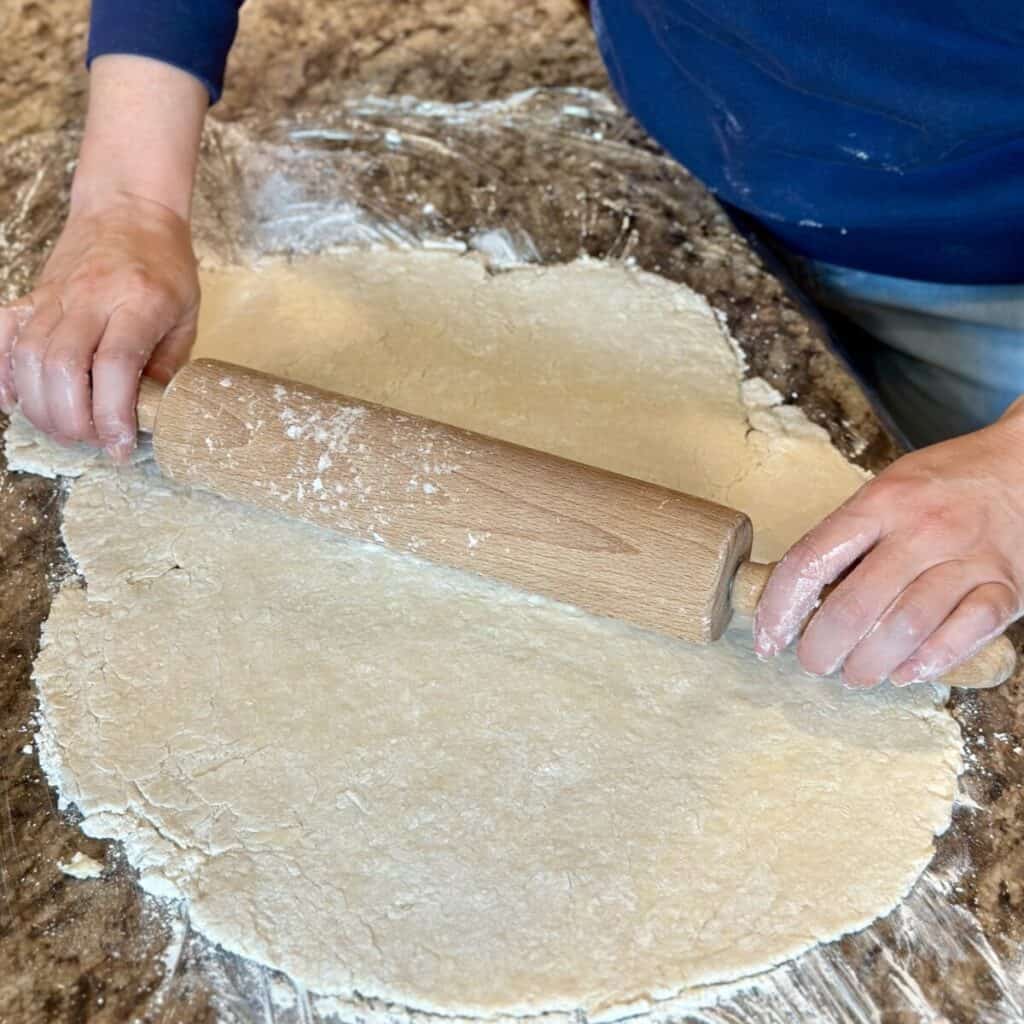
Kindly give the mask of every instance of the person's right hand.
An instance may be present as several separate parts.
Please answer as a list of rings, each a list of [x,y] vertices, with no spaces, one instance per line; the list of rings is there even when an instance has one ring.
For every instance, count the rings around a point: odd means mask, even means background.
[[[82,441],[100,445],[117,461],[125,461],[134,447],[136,434],[135,401],[142,372],[166,382],[187,358],[195,337],[200,293],[188,223],[177,213],[155,201],[125,194],[105,198],[101,205],[73,209],[32,293],[0,310],[0,405],[8,414],[16,403],[34,425],[63,443]]]

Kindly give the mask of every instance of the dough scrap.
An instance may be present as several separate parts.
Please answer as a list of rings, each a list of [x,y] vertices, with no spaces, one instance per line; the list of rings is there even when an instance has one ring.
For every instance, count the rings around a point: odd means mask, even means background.
[[[58,862],[58,869],[64,874],[78,880],[87,880],[100,877],[105,872],[105,866],[102,862],[77,850],[67,861]]]
[[[884,914],[911,888],[949,822],[962,750],[958,728],[925,688],[858,693],[804,676],[789,656],[759,666],[741,628],[707,649],[655,636],[469,576],[402,558],[162,482],[146,461],[119,472],[94,459],[70,486],[63,534],[88,586],[64,588],[55,600],[35,670],[42,711],[41,758],[63,801],[79,806],[87,834],[120,838],[150,892],[188,900],[193,924],[225,947],[279,968],[318,992],[379,997],[418,1010],[483,1017],[575,1009],[606,1019],[681,997],[688,989],[749,975]],[[488,276],[476,260],[437,253],[356,251],[290,264],[206,272],[200,355],[217,355],[743,506],[756,520],[759,556],[773,557],[864,479],[805,418],[760,384],[741,385],[740,361],[705,302],[682,286],[620,267],[584,263]],[[16,464],[46,467],[48,446],[21,423],[7,439]]]

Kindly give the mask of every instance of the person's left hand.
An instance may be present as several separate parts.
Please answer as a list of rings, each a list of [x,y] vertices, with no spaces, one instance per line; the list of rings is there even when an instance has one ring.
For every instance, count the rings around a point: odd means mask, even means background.
[[[810,617],[799,643],[797,656],[807,672],[824,676],[842,669],[842,682],[851,687],[873,687],[888,678],[898,686],[935,679],[966,659],[1024,613],[1024,402],[1021,398],[995,425],[905,456],[877,476],[789,550],[773,573],[757,610],[754,626],[755,649],[760,657],[771,657],[792,644]],[[821,591],[853,566],[847,575],[818,607]]]

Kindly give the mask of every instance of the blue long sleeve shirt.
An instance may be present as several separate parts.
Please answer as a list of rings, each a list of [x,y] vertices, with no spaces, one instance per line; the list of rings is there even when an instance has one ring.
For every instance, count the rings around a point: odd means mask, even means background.
[[[617,93],[648,132],[724,201],[752,215],[792,249],[811,258],[873,272],[925,280],[965,283],[1024,283],[1024,14],[1018,0],[789,0],[591,0],[598,43]],[[227,56],[237,28],[238,0],[94,0],[90,57],[113,52],[149,55],[193,72],[217,99]]]
[[[220,98],[229,53],[237,31],[239,10],[244,0],[92,0],[87,61],[105,54],[128,54],[153,58],[175,66],[197,77],[207,89],[213,103]]]

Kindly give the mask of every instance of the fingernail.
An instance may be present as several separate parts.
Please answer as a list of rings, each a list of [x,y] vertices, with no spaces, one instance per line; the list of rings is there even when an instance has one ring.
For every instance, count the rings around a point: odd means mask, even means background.
[[[119,465],[127,464],[135,447],[135,438],[131,435],[123,435],[105,446],[105,450],[112,460]]]
[[[878,682],[859,683],[848,680],[845,676],[840,676],[840,680],[841,684],[845,689],[853,691],[867,690],[875,688],[878,684]]]
[[[173,378],[174,372],[168,367],[159,363],[147,365],[146,374],[159,383],[166,384]]]
[[[918,663],[910,663],[908,667],[901,671],[893,673],[889,678],[890,683],[894,686],[900,688],[908,686],[916,683],[925,681],[924,677],[926,673],[923,666]]]
[[[9,416],[14,410],[16,403],[13,393],[8,386],[0,383],[0,411]]]
[[[848,677],[845,672],[840,674],[840,679],[844,687],[854,690],[867,690],[877,688],[885,677],[877,677],[864,681],[854,680]]]
[[[759,629],[755,627],[754,638],[754,651],[756,656],[761,660],[767,660],[773,657],[779,653],[779,648],[770,635],[765,629]]]
[[[912,659],[900,666],[890,679],[896,685],[909,685],[928,681],[937,674],[936,666],[918,659]]]

